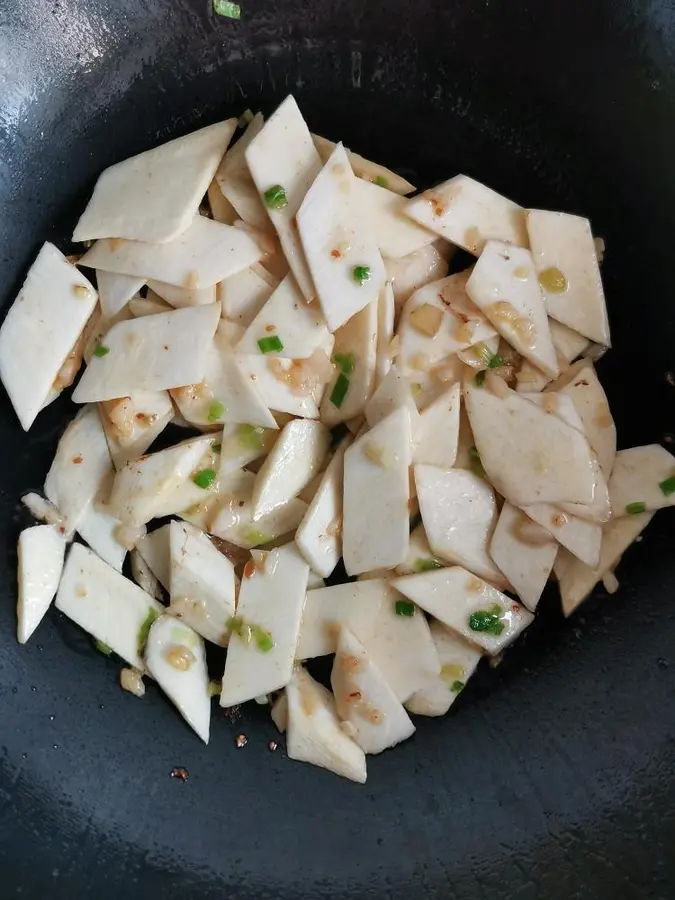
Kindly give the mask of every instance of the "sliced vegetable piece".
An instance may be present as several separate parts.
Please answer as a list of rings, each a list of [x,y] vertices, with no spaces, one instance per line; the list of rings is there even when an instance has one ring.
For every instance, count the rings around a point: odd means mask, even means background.
[[[249,326],[254,320],[272,294],[276,284],[271,284],[262,275],[258,267],[250,267],[227,278],[218,285],[218,297],[222,305],[222,313],[224,317],[245,327]]]
[[[239,365],[247,375],[260,399],[265,406],[274,411],[289,414],[293,416],[313,419],[319,416],[318,404],[325,392],[325,382],[318,377],[309,360],[294,360],[277,357],[267,358],[259,352],[256,356],[250,355],[238,355]],[[305,369],[302,364],[307,364]]]
[[[294,531],[302,520],[307,510],[307,504],[298,499],[291,499],[284,505],[253,521],[253,506],[250,491],[244,494],[235,493],[228,497],[225,502],[218,510],[210,526],[210,532],[240,547],[247,549],[267,544],[279,537]]]
[[[134,391],[130,396],[103,403],[99,408],[99,413],[114,466],[119,470],[128,462],[140,458],[173,418],[174,409],[167,391]]]
[[[405,195],[415,190],[414,186],[399,175],[387,168],[371,161],[347,149],[348,158],[354,173],[359,177],[386,187],[396,194]],[[327,162],[337,145],[328,139],[312,134],[312,138],[323,163]],[[381,183],[386,180],[386,185]]]
[[[641,504],[640,512],[653,511],[666,507],[675,505],[675,457],[664,448],[656,444],[652,444],[619,451],[616,456],[609,484],[612,512],[615,517],[633,514],[638,510],[628,508],[637,504]]]
[[[432,465],[445,469],[451,468],[456,461],[459,433],[461,397],[460,386],[458,382],[445,391],[424,410],[419,418],[419,424],[413,427],[413,434],[417,436],[412,462]]]
[[[438,621],[433,621],[430,626],[431,635],[434,642],[442,669],[433,684],[416,692],[406,701],[405,706],[408,711],[416,715],[435,716],[445,715],[459,695],[475,670],[482,655],[481,651]]]
[[[362,640],[370,635],[383,605],[391,602],[393,595],[384,579],[372,579],[334,585],[323,588],[308,590],[306,598],[296,655],[297,659],[308,659],[335,653],[340,625],[345,625]]]
[[[405,561],[395,568],[396,575],[412,574],[416,572],[431,571],[442,567],[447,564],[434,556],[427,539],[423,524],[421,522],[411,531],[408,556]]]
[[[568,550],[589,566],[595,566],[599,558],[602,536],[602,528],[600,524],[588,521],[572,515],[550,504],[535,504],[522,507],[522,511],[531,519],[547,531],[560,545]]]
[[[448,260],[439,250],[437,246],[438,241],[399,259],[384,258],[387,280],[392,283],[396,313],[400,312],[405,302],[415,291],[429,283],[445,278],[448,273]]]
[[[563,375],[570,364],[582,354],[589,345],[588,339],[577,332],[549,317],[548,324],[559,367]],[[551,380],[548,376],[527,360],[523,360],[520,370],[516,374],[517,386],[515,390],[527,392],[542,391]]]
[[[214,177],[207,191],[207,196],[212,218],[216,221],[229,225],[233,225],[237,218],[237,213],[231,203],[223,194],[215,178]]]
[[[393,363],[395,346],[392,342],[394,337],[396,312],[392,282],[386,281],[378,299],[377,343],[375,377],[374,384],[379,385],[383,380]]]
[[[136,547],[130,552],[130,566],[132,578],[140,588],[160,602],[164,601],[164,591],[159,581]]]
[[[369,425],[372,429],[398,408],[403,407],[407,410],[410,419],[411,439],[418,435],[420,424],[420,417],[411,390],[409,381],[402,374],[396,365],[393,365],[377,389],[367,402],[365,409],[366,418]]]
[[[167,524],[147,534],[140,539],[135,548],[163,587],[168,591],[170,590],[171,576],[170,531],[170,525]]]
[[[148,290],[148,294],[145,299],[138,297],[132,299],[129,303],[129,310],[134,318],[140,318],[161,313],[171,312],[174,308],[164,301],[155,293]]]
[[[83,518],[77,526],[77,532],[96,554],[115,569],[121,572],[127,552],[126,548],[118,540],[118,530],[121,525],[119,520],[107,514],[104,507],[98,507],[94,501],[88,508]]]
[[[101,310],[104,319],[109,320],[113,318],[123,309],[145,284],[145,280],[136,276],[130,276],[98,270],[96,274],[96,279]]]
[[[435,233],[477,256],[481,254],[487,241],[497,240],[523,247],[529,246],[525,219],[525,210],[484,185],[464,175],[459,175],[422,193],[408,203],[406,214]]]
[[[150,280],[147,286],[173,308],[181,308],[192,306],[206,305],[216,302],[217,285],[213,285],[205,288],[195,288],[178,286],[155,280]]]
[[[226,425],[223,434],[220,455],[219,479],[223,480],[225,477],[267,454],[277,440],[279,432],[269,429],[244,423],[236,425]]]
[[[404,213],[410,202],[387,188],[365,179],[357,178],[355,182],[355,189],[357,193],[357,202],[361,207],[361,214],[373,236],[378,247],[383,256],[396,259],[408,256],[433,243],[437,238],[436,234],[415,222]]]
[[[266,554],[260,567],[255,567],[251,575],[244,574],[239,592],[237,614],[250,629],[256,627],[264,632],[269,639],[264,643],[257,639],[255,630],[251,641],[249,630],[234,631],[231,635],[221,690],[220,705],[228,707],[283,688],[291,680],[310,568],[291,542]]]
[[[63,568],[66,543],[65,538],[54,525],[38,525],[23,530],[19,535],[18,548],[18,596],[17,613],[18,617],[17,638],[19,643],[26,643],[42,620],[57,591]]]

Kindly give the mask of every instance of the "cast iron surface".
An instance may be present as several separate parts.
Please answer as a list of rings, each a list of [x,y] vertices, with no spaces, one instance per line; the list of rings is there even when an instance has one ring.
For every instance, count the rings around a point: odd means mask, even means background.
[[[0,897],[204,898],[316,900],[321,897],[534,900],[672,898],[675,892],[675,653],[673,516],[660,513],[620,569],[621,592],[610,598],[600,591],[580,614],[564,624],[551,597],[538,623],[498,670],[482,669],[448,719],[419,721],[418,734],[401,748],[369,760],[368,786],[360,787],[286,758],[265,712],[252,707],[234,724],[215,709],[211,745],[205,749],[153,687],[139,701],[117,688],[118,664],[97,654],[84,634],[52,610],[26,649],[15,645],[15,540],[25,519],[16,505],[21,491],[40,487],[59,434],[72,409],[66,398],[49,409],[25,438],[3,396],[0,414],[0,585]],[[673,391],[663,376],[675,363],[674,257],[675,211],[675,12],[669,0],[530,0],[429,0],[365,3],[361,0],[245,0],[241,23],[216,19],[204,2],[181,0],[0,0],[0,300],[8,303],[42,240],[53,239],[63,248],[98,172],[116,160],[250,106],[268,111],[292,90],[312,128],[398,169],[423,186],[461,170],[526,204],[588,214],[609,245],[604,272],[616,350],[601,364],[623,446],[659,440],[673,428]],[[168,777],[179,764],[191,772],[187,784]],[[243,731],[250,742],[241,750],[233,739]]]

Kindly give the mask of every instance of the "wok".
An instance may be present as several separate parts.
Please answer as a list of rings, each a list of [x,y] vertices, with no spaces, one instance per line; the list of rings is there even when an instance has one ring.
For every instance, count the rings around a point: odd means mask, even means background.
[[[620,592],[609,598],[601,589],[569,622],[562,621],[555,596],[547,597],[537,623],[498,668],[483,668],[445,720],[419,720],[415,739],[371,761],[364,788],[287,759],[266,711],[250,706],[236,723],[216,711],[210,747],[203,747],[154,688],[141,702],[118,689],[118,664],[97,654],[84,634],[52,610],[26,649],[15,645],[15,541],[26,520],[17,505],[22,491],[39,488],[72,405],[64,398],[44,412],[25,438],[3,394],[0,418],[0,527],[2,531],[0,636],[0,896],[191,899],[460,898],[539,900],[669,898],[675,896],[675,656],[673,517],[661,512],[619,568]],[[365,3],[360,0],[244,0],[241,22],[214,17],[207,0],[23,0],[0,0],[0,299],[7,306],[42,240],[54,240],[63,250],[98,172],[115,161],[250,106],[267,112],[292,91],[312,128],[394,168],[422,187],[462,170],[524,205],[583,213],[608,243],[604,274],[615,349],[600,365],[623,446],[660,441],[673,427],[673,390],[665,375],[675,364],[675,272],[671,239],[675,233],[675,7],[667,0],[426,0]],[[191,773],[187,784],[169,776],[177,765]]]

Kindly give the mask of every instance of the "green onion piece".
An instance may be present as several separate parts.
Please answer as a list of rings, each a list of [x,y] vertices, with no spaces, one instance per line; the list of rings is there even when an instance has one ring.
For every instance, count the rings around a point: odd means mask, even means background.
[[[504,365],[504,360],[502,356],[498,354],[492,354],[489,362],[488,363],[488,368],[492,369],[494,368],[498,368]]]
[[[384,188],[388,188],[389,183],[387,178],[381,175],[375,177],[374,182],[377,185]]]
[[[336,408],[340,408],[348,391],[350,383],[349,380],[344,373],[341,373],[336,381],[330,397],[330,401]]]
[[[664,496],[669,496],[675,492],[675,475],[665,480],[659,484],[659,486]]]
[[[626,513],[629,515],[634,515],[646,512],[646,504],[643,502],[634,502],[626,505]]]
[[[366,283],[371,279],[371,269],[367,266],[355,266],[352,272],[354,280],[361,286]]]
[[[259,348],[263,354],[283,350],[284,346],[281,340],[278,336],[274,335],[273,336],[265,337],[258,340],[258,344]]]
[[[458,693],[462,691],[465,687],[465,683],[459,680],[455,680],[451,686],[451,691],[454,693]]]
[[[230,1],[232,0],[213,0],[213,7],[214,11],[217,15],[237,20],[241,19],[241,7],[236,3]]]
[[[111,647],[103,642],[99,640],[95,640],[94,643],[96,649],[103,654],[107,656],[111,655],[113,651]]]
[[[340,368],[345,375],[349,375],[353,372],[355,365],[355,355],[351,353],[346,354],[338,353],[333,356],[333,360]]]
[[[208,489],[213,484],[218,474],[212,469],[204,469],[194,474],[192,480],[197,486],[203,489]]]
[[[415,604],[406,600],[401,600],[395,602],[395,611],[397,616],[412,617],[415,615]]]
[[[504,365],[504,360],[502,356],[498,354],[493,354],[485,343],[482,342],[476,346],[477,354],[480,360],[482,360],[487,368],[498,368]]]
[[[227,619],[226,624],[227,629],[232,633],[240,635],[244,626],[244,622],[243,617],[239,616],[232,616]]]
[[[286,207],[288,203],[285,188],[280,185],[274,185],[264,192],[264,196],[265,202],[268,208],[277,210]]]
[[[259,531],[251,529],[247,531],[244,536],[245,540],[249,543],[255,546],[268,543],[273,538]]]
[[[486,370],[481,370],[476,374],[475,379],[475,383],[477,387],[482,387],[484,383],[486,375]]]
[[[475,445],[472,445],[469,449],[468,453],[471,459],[476,460],[480,462],[480,455]]]
[[[257,451],[263,449],[263,445],[262,436],[264,432],[263,428],[254,426],[247,424],[241,424],[237,430],[237,438],[242,445],[248,449]]]
[[[137,640],[139,657],[143,655],[147,642],[150,629],[154,621],[158,618],[159,614],[154,608],[150,608],[139,630]]]
[[[501,635],[505,627],[504,623],[501,621],[502,609],[499,605],[495,604],[488,610],[478,610],[471,614],[469,618],[469,627],[474,631],[479,632],[483,632],[497,636]]]
[[[208,412],[208,422],[216,422],[226,413],[226,407],[221,401],[216,400],[211,403]]]
[[[259,650],[266,653],[271,651],[275,647],[275,643],[272,638],[270,632],[257,625],[252,625],[251,628],[253,638]]]
[[[220,453],[222,449],[222,444],[220,443],[213,443],[212,448],[213,452],[218,453]]]
[[[431,557],[427,558],[417,558],[414,562],[412,566],[415,572],[420,573],[439,569],[443,567],[443,563],[435,557]]]
[[[107,347],[99,343],[96,346],[93,351],[93,355],[96,357],[103,357],[110,353],[110,348]]]

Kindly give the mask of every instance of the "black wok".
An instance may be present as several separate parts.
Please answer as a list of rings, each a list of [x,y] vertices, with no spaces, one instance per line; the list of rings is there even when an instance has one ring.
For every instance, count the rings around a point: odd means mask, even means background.
[[[204,748],[154,688],[141,702],[118,689],[116,662],[101,657],[77,628],[52,610],[26,649],[15,645],[15,541],[24,520],[16,500],[25,489],[40,487],[61,429],[73,408],[65,398],[43,413],[27,438],[23,435],[3,394],[0,418],[0,526],[2,534],[0,625],[0,897],[42,898],[221,898],[301,900],[324,898],[479,898],[483,900],[613,900],[675,897],[675,568],[672,515],[660,513],[619,569],[621,591],[611,598],[601,590],[570,622],[563,622],[552,595],[533,629],[498,669],[484,668],[446,720],[421,720],[414,740],[371,761],[367,786],[356,786],[267,749],[276,734],[265,712],[252,706],[237,723],[216,713],[210,747]],[[267,111],[293,91],[311,127],[397,169],[422,186],[462,170],[526,205],[588,214],[608,247],[604,270],[615,349],[600,365],[623,445],[660,441],[673,427],[673,390],[665,375],[675,364],[675,164],[675,9],[669,0],[420,0],[414,2],[244,0],[240,23],[214,17],[206,0],[0,0],[0,299],[9,303],[40,243],[49,238],[63,248],[98,172],[119,159],[249,106]],[[189,769],[187,784],[169,777],[175,765]],[[239,732],[250,739],[242,750],[234,744]]]

